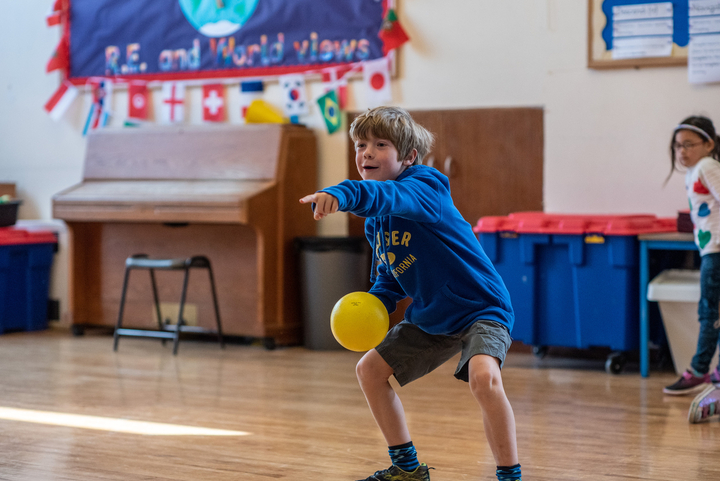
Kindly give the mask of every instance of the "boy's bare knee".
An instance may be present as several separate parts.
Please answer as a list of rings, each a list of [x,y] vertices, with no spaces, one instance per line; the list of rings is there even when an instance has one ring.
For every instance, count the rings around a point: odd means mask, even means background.
[[[502,390],[502,382],[500,374],[499,366],[495,363],[493,358],[486,357],[487,359],[479,359],[477,356],[472,359],[476,361],[471,363],[469,373],[469,382],[470,388],[475,398],[481,402],[489,396],[493,396],[498,389]],[[492,362],[487,362],[489,358]]]
[[[356,365],[356,375],[361,385],[374,382],[386,382],[392,374],[392,370],[382,358],[374,349],[365,354]]]

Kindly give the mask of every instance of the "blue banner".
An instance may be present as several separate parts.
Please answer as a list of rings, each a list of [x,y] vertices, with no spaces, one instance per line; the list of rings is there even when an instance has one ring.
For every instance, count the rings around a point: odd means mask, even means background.
[[[70,63],[69,78],[77,83],[92,77],[156,80],[171,80],[278,75],[324,68],[328,66],[350,64],[382,57],[382,41],[377,37],[383,22],[383,0],[72,0],[70,7]]]

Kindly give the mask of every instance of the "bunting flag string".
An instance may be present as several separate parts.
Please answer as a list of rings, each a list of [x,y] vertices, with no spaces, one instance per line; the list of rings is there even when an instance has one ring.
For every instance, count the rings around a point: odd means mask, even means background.
[[[98,129],[106,126],[111,112],[110,107],[112,97],[113,85],[111,79],[98,79],[92,78],[88,81],[92,92],[92,102],[83,130],[83,137],[88,131]]]
[[[45,109],[53,120],[57,121],[62,117],[78,95],[78,89],[69,81],[65,80],[56,91],[44,106]]]
[[[128,84],[128,118],[137,121],[146,121],[148,117],[149,96],[146,82],[137,81],[133,81]]]
[[[285,115],[292,119],[300,116],[305,115],[309,112],[305,92],[306,88],[304,75],[300,74],[291,74],[279,77],[280,85],[283,91],[283,110]]]
[[[175,123],[180,123],[184,121],[184,109],[185,85],[180,82],[165,82],[162,86],[162,96],[163,102],[162,111],[163,122],[172,124]]]
[[[400,24],[394,9],[389,8],[384,18],[382,26],[378,36],[383,41],[383,55],[387,56],[390,51],[396,49],[409,40],[409,38],[405,31]]]
[[[325,122],[329,135],[335,132],[340,128],[341,122],[340,108],[339,108],[337,96],[335,91],[332,90],[317,99],[321,114]]]
[[[225,118],[225,105],[224,86],[221,84],[205,84],[203,87],[203,98],[202,102],[203,112],[203,120],[210,122],[222,122]]]

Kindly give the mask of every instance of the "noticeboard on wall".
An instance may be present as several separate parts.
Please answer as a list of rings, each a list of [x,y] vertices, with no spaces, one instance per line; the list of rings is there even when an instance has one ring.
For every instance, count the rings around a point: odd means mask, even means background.
[[[385,0],[131,0],[72,0],[70,4],[68,80],[80,85],[92,77],[107,77],[116,79],[165,80],[274,76],[372,60],[383,57],[383,44],[378,35],[382,25]]]
[[[588,67],[600,69],[609,68],[632,68],[660,66],[683,66],[688,64],[689,24],[689,0],[588,0]]]

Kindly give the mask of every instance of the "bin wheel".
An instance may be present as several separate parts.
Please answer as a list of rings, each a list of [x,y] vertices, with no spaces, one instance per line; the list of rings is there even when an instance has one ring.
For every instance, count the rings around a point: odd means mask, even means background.
[[[83,336],[85,333],[85,327],[81,325],[71,325],[71,331],[72,335],[76,337]]]
[[[627,361],[626,356],[621,353],[613,353],[608,356],[605,365],[605,369],[607,373],[612,374],[620,374],[624,368]]]
[[[263,339],[263,346],[264,346],[266,350],[274,350],[276,347],[275,339],[271,337],[267,337]]]
[[[533,346],[532,351],[533,355],[539,359],[542,359],[547,355],[548,351],[548,347],[546,346]]]

